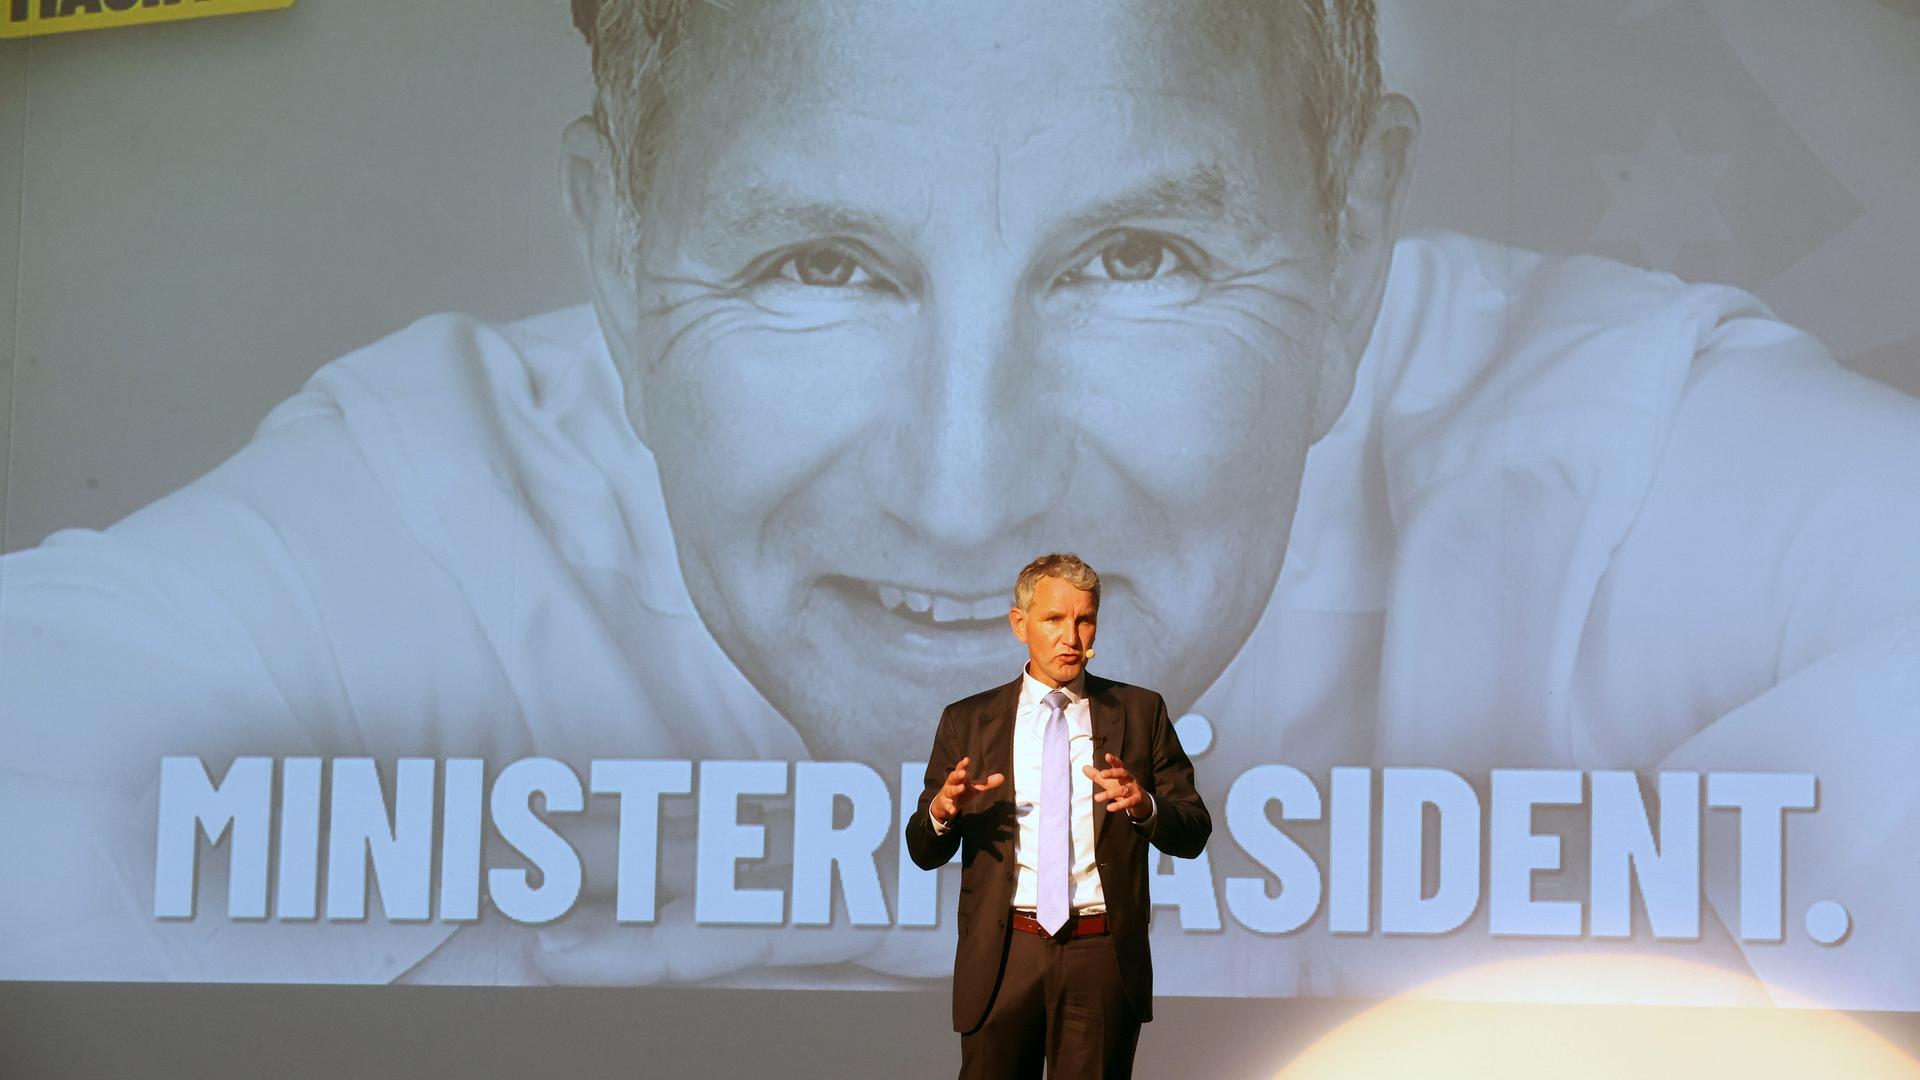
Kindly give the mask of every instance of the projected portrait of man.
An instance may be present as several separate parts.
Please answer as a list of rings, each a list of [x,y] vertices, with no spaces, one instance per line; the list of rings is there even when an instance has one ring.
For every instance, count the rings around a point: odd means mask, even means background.
[[[1108,569],[1112,656],[1192,702],[1247,639],[1278,574],[1307,448],[1340,413],[1385,281],[1394,195],[1412,145],[1412,110],[1363,81],[1339,82],[1335,48],[1355,48],[1360,27],[1328,24],[1307,35],[1283,5],[1050,7],[1016,13],[921,5],[769,5],[745,18],[699,3],[656,5],[656,34],[609,11],[595,33],[598,68],[638,75],[604,80],[597,118],[569,131],[570,189],[585,229],[599,313],[637,432],[656,458],[687,592],[729,657],[799,725],[816,755],[863,760],[913,761],[924,733],[899,720],[1006,670],[1004,566],[1069,534],[1074,517],[1111,520],[1086,542],[1088,559]],[[1307,99],[1296,75],[1317,61],[1328,90]],[[742,69],[775,73],[779,95],[731,77]]]
[[[1364,0],[907,4],[862,0],[727,4],[609,0],[573,6],[593,53],[597,103],[564,133],[563,186],[589,272],[592,304],[502,326],[439,315],[327,366],[222,468],[103,532],[64,534],[4,562],[0,689],[18,748],[0,799],[54,824],[7,837],[7,857],[67,884],[5,900],[0,963],[15,974],[381,980],[442,970],[456,981],[697,981],[799,966],[799,981],[942,975],[946,944],[886,927],[822,934],[696,926],[688,914],[687,811],[668,806],[658,926],[578,920],[515,940],[445,925],[156,923],[142,906],[152,861],[155,764],[162,754],[482,757],[655,758],[855,761],[890,779],[924,756],[928,710],[1006,675],[1004,567],[1071,541],[1104,578],[1102,663],[1163,691],[1216,796],[1254,765],[1817,771],[1821,811],[1797,822],[1786,888],[1791,922],[1813,900],[1845,899],[1855,944],[1835,951],[1796,936],[1756,959],[1709,931],[1727,961],[1861,1001],[1920,1003],[1920,985],[1866,956],[1912,953],[1917,931],[1883,876],[1914,857],[1854,838],[1900,836],[1920,812],[1907,780],[1919,737],[1893,714],[1917,689],[1920,406],[1853,375],[1748,295],[1586,257],[1550,257],[1399,225],[1419,129],[1413,103],[1381,89],[1372,5]],[[1222,830],[1214,867],[1170,891],[1157,933],[1220,928],[1156,983],[1171,993],[1380,993],[1464,962],[1485,932],[1424,945],[1265,928],[1206,879],[1264,873]],[[1735,868],[1710,864],[1706,895],[1725,921]],[[485,965],[458,966],[461,937],[491,941]]]

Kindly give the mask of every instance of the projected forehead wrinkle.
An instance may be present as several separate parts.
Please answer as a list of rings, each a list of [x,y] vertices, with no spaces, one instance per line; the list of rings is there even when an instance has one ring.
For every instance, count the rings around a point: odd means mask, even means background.
[[[762,186],[721,192],[708,201],[689,236],[699,250],[710,250],[743,243],[769,244],[801,238],[840,235],[862,235],[897,239],[903,230],[881,217],[836,202],[811,199]]]
[[[1260,212],[1241,184],[1230,182],[1222,168],[1208,163],[1181,175],[1157,178],[1075,214],[1068,223],[1077,229],[1092,230],[1130,220],[1170,219],[1223,224],[1233,229],[1249,247],[1258,247],[1275,236],[1279,229]]]
[[[735,245],[772,244],[806,237],[861,235],[900,240],[912,230],[886,218],[839,203],[809,199],[759,186],[720,193],[705,205],[690,235],[699,250],[716,250]],[[1064,222],[1071,231],[1092,231],[1133,220],[1179,220],[1224,225],[1234,230],[1249,247],[1257,247],[1276,236],[1278,226],[1260,213],[1241,185],[1228,181],[1222,168],[1204,164],[1182,175],[1157,178],[1073,214]],[[997,184],[993,200],[995,225],[1004,243],[1006,234],[1005,211]]]

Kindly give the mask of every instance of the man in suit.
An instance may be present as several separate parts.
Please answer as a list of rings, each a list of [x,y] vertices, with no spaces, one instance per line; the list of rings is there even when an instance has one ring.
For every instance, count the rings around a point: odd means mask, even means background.
[[[953,989],[953,1022],[962,1037],[962,1077],[1039,1077],[1043,1061],[1050,1077],[1129,1076],[1140,1023],[1151,1019],[1149,844],[1178,857],[1196,857],[1208,839],[1212,824],[1160,694],[1086,674],[1097,627],[1100,577],[1076,555],[1055,553],[1034,560],[1019,575],[1009,619],[1015,637],[1028,647],[1029,661],[1017,680],[948,705],[940,720],[921,798],[905,829],[909,852],[919,867],[936,870],[960,851],[963,868]]]

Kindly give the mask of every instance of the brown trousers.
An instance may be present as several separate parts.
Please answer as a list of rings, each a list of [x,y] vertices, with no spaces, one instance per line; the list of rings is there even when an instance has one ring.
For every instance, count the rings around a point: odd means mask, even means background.
[[[1120,1080],[1130,1077],[1140,1026],[1126,1001],[1111,936],[1098,935],[1063,941],[1013,931],[999,987],[982,1025],[962,1038],[961,1080],[1039,1080],[1043,1063],[1049,1080]]]

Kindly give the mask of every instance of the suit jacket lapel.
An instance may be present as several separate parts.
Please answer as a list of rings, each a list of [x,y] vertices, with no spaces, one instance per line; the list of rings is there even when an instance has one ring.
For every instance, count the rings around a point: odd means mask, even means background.
[[[997,771],[1005,776],[1000,798],[1010,801],[1014,799],[1013,776],[1013,743],[1021,680],[1017,678],[997,692],[986,707],[981,718],[980,742],[983,759],[971,772],[977,782]]]
[[[1085,683],[1089,699],[1092,734],[1092,763],[1098,771],[1108,767],[1105,756],[1110,753],[1118,757],[1125,757],[1124,741],[1125,727],[1123,711],[1110,692],[1110,683],[1088,675]],[[1097,849],[1111,815],[1102,803],[1097,805],[1094,815],[1096,836],[1095,845]]]

